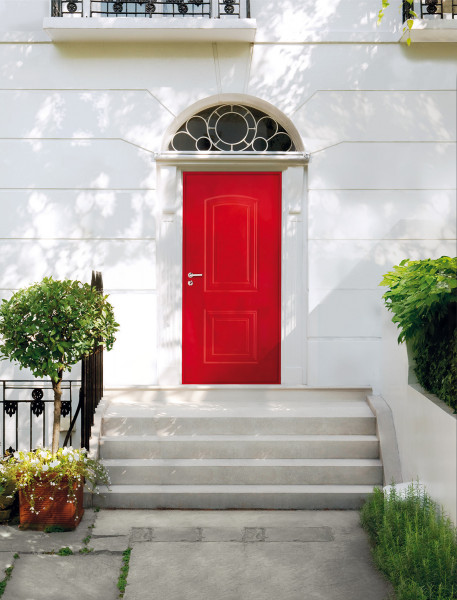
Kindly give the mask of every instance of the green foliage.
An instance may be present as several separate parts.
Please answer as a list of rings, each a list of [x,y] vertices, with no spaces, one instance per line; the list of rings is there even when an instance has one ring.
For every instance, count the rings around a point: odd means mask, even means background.
[[[397,342],[410,341],[416,363],[415,370],[419,383],[428,391],[435,394],[450,406],[457,407],[457,329],[456,325],[457,293],[457,259],[444,256],[438,259],[429,259],[418,261],[404,260],[390,272],[385,275],[380,285],[389,286],[388,290],[383,296],[386,306],[394,315],[392,320],[401,330]]]
[[[397,600],[455,600],[457,596],[457,544],[456,531],[449,519],[438,513],[435,503],[416,486],[411,485],[405,498],[401,498],[393,488],[388,496],[378,489],[361,509],[361,522],[373,543],[373,556],[378,567],[393,584],[396,592]]]
[[[118,325],[115,321],[112,307],[105,297],[89,285],[70,280],[55,280],[45,277],[42,281],[17,292],[8,300],[3,300],[0,306],[0,335],[3,339],[0,343],[0,358],[18,361],[20,368],[29,368],[35,377],[49,377],[55,382],[59,381],[62,372],[67,371],[83,357],[91,352],[101,343],[110,351],[113,345]]]
[[[57,553],[57,555],[61,556],[65,556],[72,555],[74,554],[72,550],[68,547],[62,547]]]
[[[4,594],[8,580],[11,578],[12,570],[13,572],[14,564],[13,566],[7,567],[5,570],[5,578],[1,581],[0,582],[0,598]]]
[[[70,530],[67,529],[59,525],[49,525],[44,528],[44,532],[47,533],[60,533],[65,532]]]
[[[120,574],[118,581],[117,586],[119,590],[119,598],[123,598],[124,596],[127,583],[127,578],[128,576],[130,559],[132,548],[128,547],[123,553],[122,564]]]
[[[55,490],[63,486],[68,490],[68,499],[76,504],[77,500],[76,494],[78,489],[86,483],[91,491],[97,491],[97,484],[110,485],[109,477],[105,466],[97,460],[88,457],[85,449],[74,449],[70,447],[58,448],[57,453],[53,453],[49,450],[44,448],[29,452],[23,451],[16,451],[1,462],[0,467],[3,476],[14,482],[16,489],[22,490],[30,503],[31,511],[39,514],[35,505],[49,497],[41,495],[48,492],[46,488],[42,488],[40,484],[47,480]]]
[[[409,13],[409,18],[406,19],[406,22],[403,28],[403,33],[407,32],[408,36],[406,40],[407,46],[411,46],[411,32],[414,22],[414,18],[418,18],[418,14],[413,11],[413,6],[414,0],[405,0],[410,6],[408,13]],[[377,25],[380,25],[384,16],[386,9],[390,6],[390,2],[387,0],[382,0],[381,8],[378,14]]]
[[[444,256],[438,259],[429,259],[416,261],[404,260],[390,272],[386,274],[379,285],[391,288],[383,296],[387,308],[395,314],[392,320],[402,330],[398,339],[399,343],[406,340],[422,338],[426,335],[425,328],[432,333],[437,323],[447,317],[452,304],[457,302],[457,258],[451,258]]]

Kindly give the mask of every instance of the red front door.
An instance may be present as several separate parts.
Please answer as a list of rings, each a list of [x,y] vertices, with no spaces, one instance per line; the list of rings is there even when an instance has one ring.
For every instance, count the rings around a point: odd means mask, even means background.
[[[190,172],[184,173],[183,236],[183,383],[214,384],[275,384],[280,383],[280,293],[281,235],[281,173],[241,173]]]

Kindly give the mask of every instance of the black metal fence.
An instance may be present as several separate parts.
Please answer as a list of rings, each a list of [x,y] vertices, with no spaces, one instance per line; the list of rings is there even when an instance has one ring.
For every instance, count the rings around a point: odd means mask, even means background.
[[[52,412],[47,407],[52,408],[54,397],[51,381],[39,380],[1,380],[2,390],[1,402],[2,426],[2,452],[18,450],[31,450],[37,447],[50,445],[50,429],[49,424],[52,419]],[[88,450],[95,412],[103,395],[103,347],[101,343],[94,352],[82,360],[81,380],[63,380],[61,385],[62,393],[61,417],[68,418],[68,428],[62,446],[73,445],[73,441]],[[103,282],[101,273],[93,271],[91,284],[99,293],[103,294]],[[74,406],[79,393],[79,401],[74,411]],[[79,433],[79,440],[74,439]]]
[[[103,395],[103,345],[100,343],[96,350],[90,355],[82,359],[82,379],[80,395],[80,401],[78,407],[81,411],[81,447],[86,447],[89,451],[89,442],[91,434],[91,429],[94,424],[94,418],[95,412]],[[96,288],[99,293],[103,295],[103,282],[101,273],[93,271],[91,285]]]
[[[1,402],[2,408],[2,452],[11,452],[17,449],[27,449],[31,450],[39,445],[44,446],[49,445],[50,430],[48,426],[52,419],[52,412],[47,409],[53,405],[54,397],[51,381],[35,380],[4,380],[1,382],[2,390]],[[74,406],[81,383],[81,380],[64,380],[62,384],[62,401],[61,416],[69,419],[70,424],[73,420]],[[73,429],[69,428],[67,436],[69,444],[73,444]]]
[[[411,3],[405,0],[403,1],[403,20],[406,21],[407,19],[414,18],[414,14],[410,13],[415,12],[421,19],[438,18],[444,19],[447,16],[454,18],[457,16],[457,0],[422,0]]]
[[[52,0],[51,9],[51,15],[58,17],[68,16],[121,17],[151,17],[155,16],[172,17],[201,17],[212,18],[235,17],[240,18],[245,16],[250,18],[250,0],[116,0],[112,1],[94,0]]]

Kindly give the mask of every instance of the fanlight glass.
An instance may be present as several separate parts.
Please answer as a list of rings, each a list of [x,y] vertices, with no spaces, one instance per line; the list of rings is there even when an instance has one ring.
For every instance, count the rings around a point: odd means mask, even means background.
[[[189,118],[174,135],[169,146],[169,150],[184,152],[215,152],[219,151],[276,152],[288,152],[295,151],[295,146],[289,134],[274,118],[259,110],[245,106],[233,104],[227,104],[206,109]]]

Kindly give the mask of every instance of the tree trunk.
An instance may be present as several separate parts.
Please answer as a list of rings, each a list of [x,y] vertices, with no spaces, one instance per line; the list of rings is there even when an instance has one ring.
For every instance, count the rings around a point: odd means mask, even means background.
[[[59,377],[58,382],[52,381],[52,385],[54,393],[54,414],[53,423],[52,446],[52,453],[56,454],[59,447],[60,435],[60,427],[61,405],[61,399],[62,395],[61,384],[63,371],[59,371]]]

